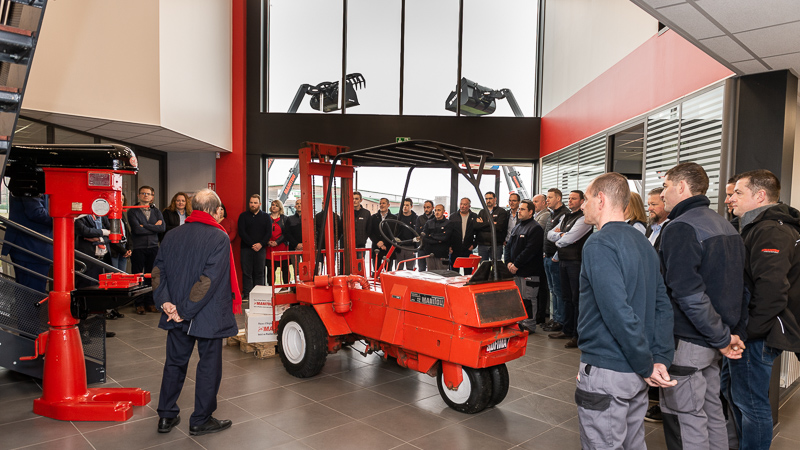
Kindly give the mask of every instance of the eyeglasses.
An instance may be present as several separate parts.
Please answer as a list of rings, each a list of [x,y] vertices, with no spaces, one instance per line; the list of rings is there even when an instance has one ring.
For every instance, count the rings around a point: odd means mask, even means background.
[[[142,192],[138,194],[141,196],[154,196],[154,194],[149,192]]]

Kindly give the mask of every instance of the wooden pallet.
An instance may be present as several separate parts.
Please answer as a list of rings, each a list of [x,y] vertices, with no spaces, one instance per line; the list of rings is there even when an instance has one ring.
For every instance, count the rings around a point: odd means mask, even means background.
[[[227,342],[228,346],[238,346],[242,352],[249,353],[254,353],[254,356],[258,359],[265,359],[277,356],[276,347],[277,342],[251,343],[246,342],[244,329],[240,329],[237,336],[229,337]]]

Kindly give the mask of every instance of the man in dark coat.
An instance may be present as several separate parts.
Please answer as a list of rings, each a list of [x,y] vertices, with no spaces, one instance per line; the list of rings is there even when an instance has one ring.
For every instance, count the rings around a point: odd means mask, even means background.
[[[434,205],[432,201],[426,200],[423,205],[424,213],[418,216],[415,229],[416,229],[417,233],[421,233],[426,222],[434,217]],[[418,262],[419,271],[427,271],[427,259],[419,259]],[[425,249],[424,242],[423,243],[418,251],[417,256],[421,257],[427,254]]]
[[[756,170],[740,174],[730,201],[734,214],[740,218],[741,233],[746,251],[744,283],[751,295],[745,337],[745,346],[741,360],[726,360],[723,370],[729,373],[730,386],[723,386],[723,391],[732,407],[740,448],[768,449],[771,445],[773,424],[770,402],[770,378],[775,360],[784,350],[800,355],[800,252],[796,244],[800,239],[800,211],[780,202],[780,180],[768,170]]]
[[[533,333],[536,327],[537,301],[538,289],[544,274],[544,266],[542,257],[544,233],[544,229],[532,218],[536,208],[531,200],[521,200],[517,212],[517,223],[512,231],[506,247],[508,251],[508,258],[507,265],[511,273],[515,275],[514,279],[519,289],[529,318],[520,322],[520,327]]]
[[[128,211],[128,219],[131,229],[132,250],[131,259],[132,273],[148,273],[152,271],[155,258],[157,254],[159,242],[158,235],[164,232],[166,228],[161,211],[153,203],[155,190],[149,186],[140,186],[139,191],[139,205],[145,208],[133,208]],[[147,311],[158,312],[153,303],[153,297],[151,292],[135,298],[136,313],[142,315]],[[151,280],[147,279],[145,283],[150,284]]]
[[[478,215],[470,210],[471,202],[469,198],[464,197],[460,201],[459,210],[451,214],[449,218],[453,225],[452,252],[450,255],[450,266],[452,271],[455,262],[458,257],[468,257],[471,255],[475,245],[475,227]],[[464,272],[467,276],[472,273],[472,268],[464,268]]]
[[[253,194],[248,200],[248,210],[241,213],[238,219],[238,233],[241,241],[240,256],[243,284],[242,296],[248,297],[251,290],[257,285],[265,285],[266,255],[266,248],[271,235],[272,225],[269,215],[261,210],[261,198],[259,194]]]
[[[5,237],[6,241],[43,257],[41,258],[9,245],[3,246],[2,255],[10,255],[13,262],[41,275],[31,274],[23,269],[15,269],[16,281],[20,284],[46,294],[47,282],[46,277],[49,271],[51,263],[43,258],[53,259],[53,248],[51,244],[40,240],[19,231],[12,227],[8,227]],[[10,195],[9,204],[9,220],[51,238],[53,237],[52,226],[52,219],[49,215],[46,206],[46,200],[45,196],[27,197]]]
[[[478,248],[478,253],[483,260],[491,260],[492,238],[490,221],[494,222],[495,226],[495,234],[496,250],[495,259],[501,260],[503,255],[503,244],[506,238],[507,234],[509,219],[509,214],[507,210],[496,205],[497,200],[495,193],[490,191],[486,193],[484,197],[488,209],[482,209],[479,213],[475,225],[476,236],[475,237]]]
[[[197,366],[194,410],[190,419],[189,435],[200,435],[221,431],[231,426],[231,420],[218,420],[211,415],[217,408],[217,398],[222,372],[222,339],[237,334],[238,328],[233,312],[234,293],[231,283],[231,252],[229,238],[214,219],[222,203],[214,191],[204,189],[196,194],[192,201],[194,210],[186,224],[165,235],[152,272],[154,293],[157,305],[163,312],[158,327],[168,331],[165,362],[158,407],[159,420],[158,433],[169,433],[180,421],[177,401],[183,386],[190,358],[196,341],[200,358]]]
[[[421,234],[426,251],[428,255],[432,254],[439,260],[448,258],[452,245],[454,233],[453,232],[453,225],[444,215],[444,206],[441,203],[434,208],[434,217],[426,221],[425,225]],[[432,269],[440,265],[432,262],[431,262]]]

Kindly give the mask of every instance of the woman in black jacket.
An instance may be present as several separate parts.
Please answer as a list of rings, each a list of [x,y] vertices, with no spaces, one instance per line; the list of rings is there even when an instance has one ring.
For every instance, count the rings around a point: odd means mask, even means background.
[[[189,200],[189,196],[183,192],[178,192],[173,197],[169,206],[163,210],[164,223],[166,227],[165,232],[159,236],[159,240],[162,240],[164,235],[171,230],[183,224],[186,218],[191,214],[192,210]]]
[[[270,206],[270,222],[272,228],[266,251],[267,267],[267,283],[272,286],[276,268],[280,266],[284,285],[289,283],[289,263],[287,255],[274,255],[274,252],[288,251],[288,242],[286,230],[286,223],[287,219],[284,213],[283,203],[279,200],[273,200]]]

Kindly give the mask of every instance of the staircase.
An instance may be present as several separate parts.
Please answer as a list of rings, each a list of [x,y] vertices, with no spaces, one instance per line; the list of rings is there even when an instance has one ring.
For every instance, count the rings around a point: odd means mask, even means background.
[[[0,180],[4,175],[8,156],[16,127],[35,50],[43,21],[47,0],[0,0]],[[38,334],[47,330],[48,310],[46,305],[37,305],[46,295],[16,283],[14,278],[1,274],[0,279],[0,366],[33,377],[42,378],[43,358],[20,359],[35,354],[34,342]],[[81,321],[79,327],[86,357],[87,377],[89,383],[105,382],[105,322],[103,318],[97,316]],[[2,218],[0,228],[16,225]],[[13,245],[0,241],[0,245]],[[8,267],[10,263],[4,261],[4,266]],[[25,270],[16,267],[14,271]]]

